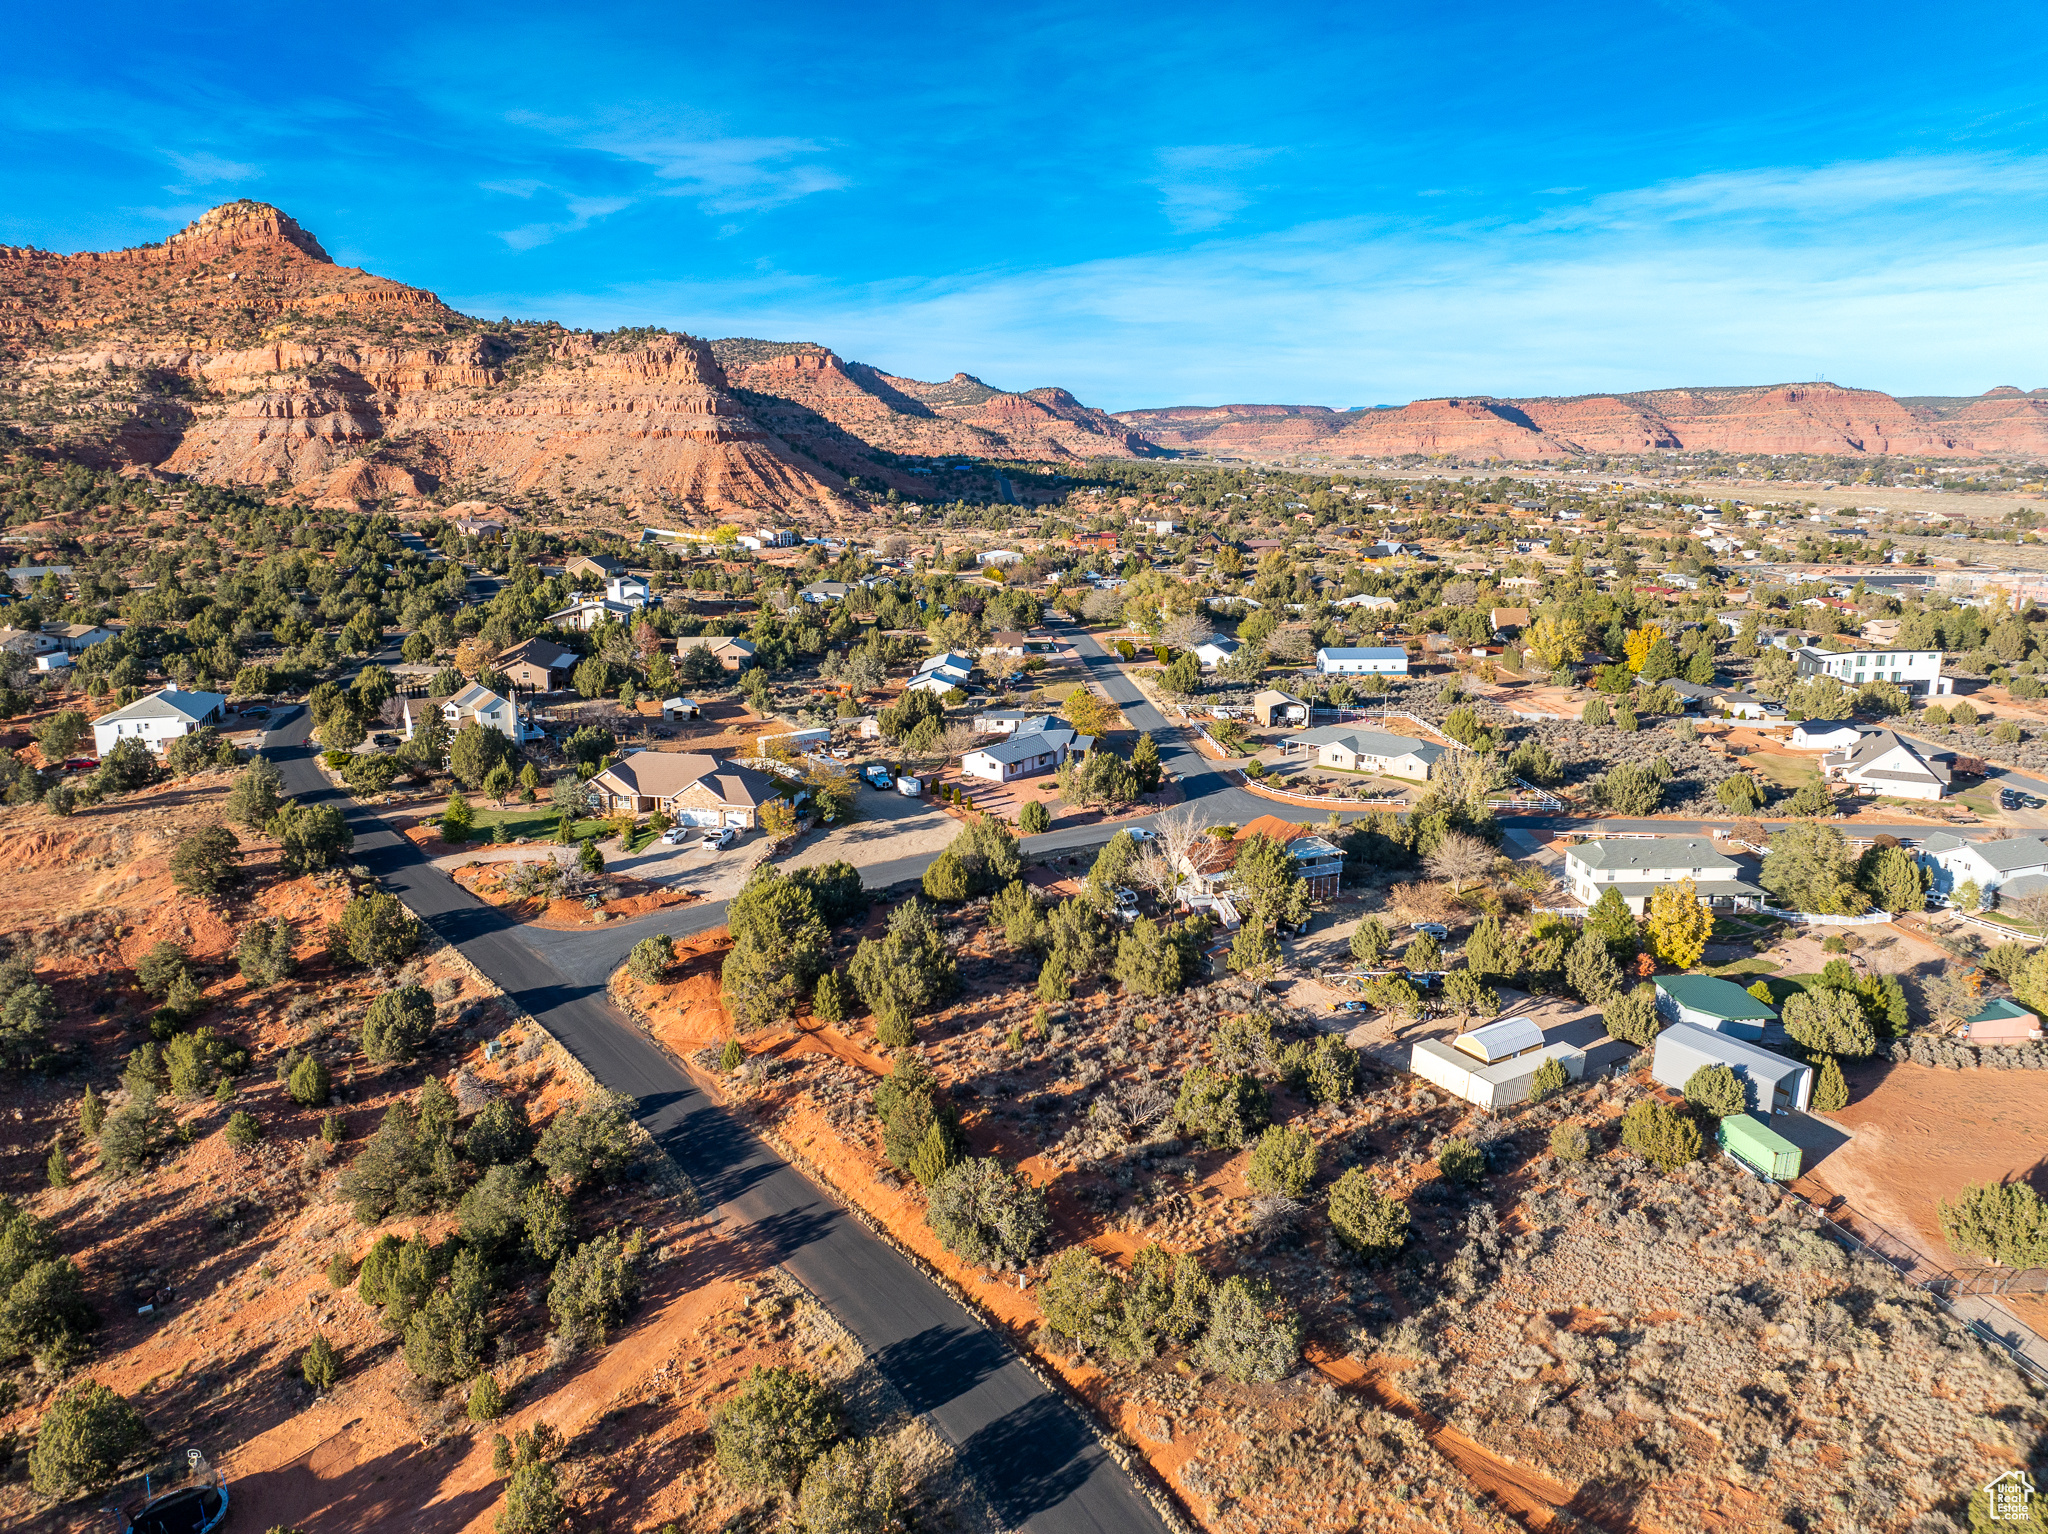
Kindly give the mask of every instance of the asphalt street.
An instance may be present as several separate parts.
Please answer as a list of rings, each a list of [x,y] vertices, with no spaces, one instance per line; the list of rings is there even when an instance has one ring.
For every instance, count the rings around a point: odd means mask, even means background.
[[[1008,1527],[1048,1534],[1164,1534],[1160,1518],[1095,1439],[1080,1411],[1044,1386],[1005,1342],[765,1146],[738,1118],[700,1092],[680,1066],[614,1009],[604,994],[616,929],[600,929],[606,941],[589,949],[542,940],[580,937],[518,927],[431,867],[412,844],[326,782],[305,742],[306,717],[298,710],[275,721],[263,744],[295,798],[339,803],[356,833],[355,858],[556,1037],[603,1085],[634,1098],[638,1120],[692,1180],[748,1266],[782,1264],[830,1308],[903,1395],[963,1457]]]

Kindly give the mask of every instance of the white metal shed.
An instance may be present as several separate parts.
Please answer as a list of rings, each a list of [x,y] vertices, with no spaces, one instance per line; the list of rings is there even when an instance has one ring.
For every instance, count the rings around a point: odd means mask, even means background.
[[[1473,1064],[1470,1058],[1436,1040],[1420,1040],[1412,1046],[1410,1067],[1413,1072],[1435,1085],[1469,1100]]]
[[[1453,1042],[1453,1047],[1487,1064],[1495,1063],[1543,1046],[1544,1038],[1540,1028],[1528,1018],[1510,1018],[1490,1023],[1460,1035]]]
[[[1813,1071],[1805,1064],[1771,1052],[1729,1035],[1686,1023],[1673,1023],[1656,1036],[1651,1075],[1658,1082],[1681,1092],[1693,1073],[1703,1066],[1728,1065],[1749,1089],[1751,1110],[1762,1117],[1783,1109],[1806,1110],[1810,1097]]]
[[[1583,1050],[1566,1043],[1547,1044],[1533,1052],[1516,1056],[1473,1071],[1466,1095],[1469,1100],[1484,1108],[1499,1109],[1527,1100],[1531,1094],[1535,1075],[1542,1066],[1553,1059],[1561,1062],[1570,1080],[1583,1079],[1586,1057]]]

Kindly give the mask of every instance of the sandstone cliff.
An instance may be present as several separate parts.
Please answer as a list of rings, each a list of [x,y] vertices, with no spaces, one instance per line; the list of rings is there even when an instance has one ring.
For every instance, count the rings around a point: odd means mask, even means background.
[[[570,502],[593,499],[663,515],[833,508],[844,501],[840,475],[805,461],[747,414],[705,341],[661,332],[598,337],[546,325],[487,325],[449,309],[432,293],[334,264],[316,239],[275,208],[247,201],[217,208],[160,246],[67,256],[0,247],[0,422],[29,440],[93,462],[145,465],[211,482],[288,486],[316,496],[358,501],[455,485],[470,493]]]
[[[1102,456],[1139,457],[1157,452],[1145,438],[1115,417],[1083,405],[1063,388],[1043,388],[1017,393],[998,390],[963,372],[937,384],[892,376],[864,364],[846,362],[824,347],[734,338],[712,342],[713,351],[763,423],[843,472],[891,474],[864,450],[915,456],[949,455],[1048,462],[1075,462]]]
[[[1450,455],[1526,461],[1659,450],[1770,454],[1855,454],[1947,457],[2048,457],[2048,389],[2026,394],[2008,386],[1971,399],[1898,399],[1880,392],[1820,383],[1754,387],[1666,390],[1566,398],[1510,399],[1476,397],[1423,400],[1395,409],[1338,412],[1316,407],[1258,406],[1178,407],[1118,413],[1117,419],[1162,447],[1254,456],[1307,452],[1368,456]]]

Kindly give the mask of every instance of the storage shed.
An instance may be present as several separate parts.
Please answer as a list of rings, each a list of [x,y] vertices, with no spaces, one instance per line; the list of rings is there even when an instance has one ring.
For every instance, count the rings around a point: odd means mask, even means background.
[[[1454,1048],[1476,1058],[1483,1063],[1492,1064],[1542,1046],[1544,1042],[1542,1031],[1527,1018],[1512,1018],[1490,1023],[1458,1036],[1453,1042]]]
[[[1487,1109],[1498,1109],[1528,1100],[1537,1071],[1552,1058],[1561,1062],[1571,1080],[1583,1079],[1585,1051],[1564,1043],[1545,1045],[1528,1053],[1516,1055],[1489,1065],[1476,1065],[1474,1057],[1436,1040],[1420,1040],[1411,1047],[1411,1069],[1417,1075],[1465,1100]]]
[[[1747,1113],[1721,1119],[1717,1139],[1724,1150],[1761,1175],[1776,1181],[1788,1182],[1799,1177],[1802,1165],[1802,1154],[1798,1146]]]
[[[1657,1035],[1653,1052],[1652,1079],[1681,1092],[1693,1073],[1704,1066],[1726,1065],[1745,1083],[1752,1110],[1765,1115],[1785,1109],[1806,1110],[1810,1096],[1813,1072],[1805,1064],[1773,1053],[1731,1035],[1681,1022],[1672,1024]]]
[[[2042,1022],[2038,1015],[2011,998],[1999,998],[1989,1003],[1964,1022],[1965,1031],[1971,1040],[1979,1042],[2007,1043],[2041,1039],[2043,1035]]]

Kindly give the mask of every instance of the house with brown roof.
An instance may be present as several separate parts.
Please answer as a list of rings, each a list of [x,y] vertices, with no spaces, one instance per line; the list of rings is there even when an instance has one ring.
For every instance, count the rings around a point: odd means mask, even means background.
[[[565,573],[572,582],[584,574],[592,575],[601,583],[615,576],[626,574],[627,568],[625,562],[609,555],[580,555],[573,558],[567,563]]]
[[[705,648],[728,672],[741,672],[751,665],[755,656],[755,646],[752,641],[736,636],[701,635],[680,637],[676,642],[678,659],[694,648]]]
[[[1182,863],[1180,872],[1188,874],[1198,894],[1211,895],[1227,891],[1237,856],[1250,838],[1260,835],[1286,846],[1294,861],[1297,874],[1307,881],[1311,898],[1320,901],[1337,895],[1344,860],[1342,850],[1311,829],[1269,814],[1260,816],[1237,830],[1228,840],[1205,838]]]
[[[494,659],[494,668],[505,675],[514,686],[530,692],[549,692],[567,684],[581,657],[575,652],[544,638],[532,638],[499,653]]]
[[[592,807],[604,813],[667,813],[678,825],[757,828],[759,808],[778,796],[773,781],[763,773],[730,765],[706,754],[642,750],[631,752],[591,778],[587,786]]]

